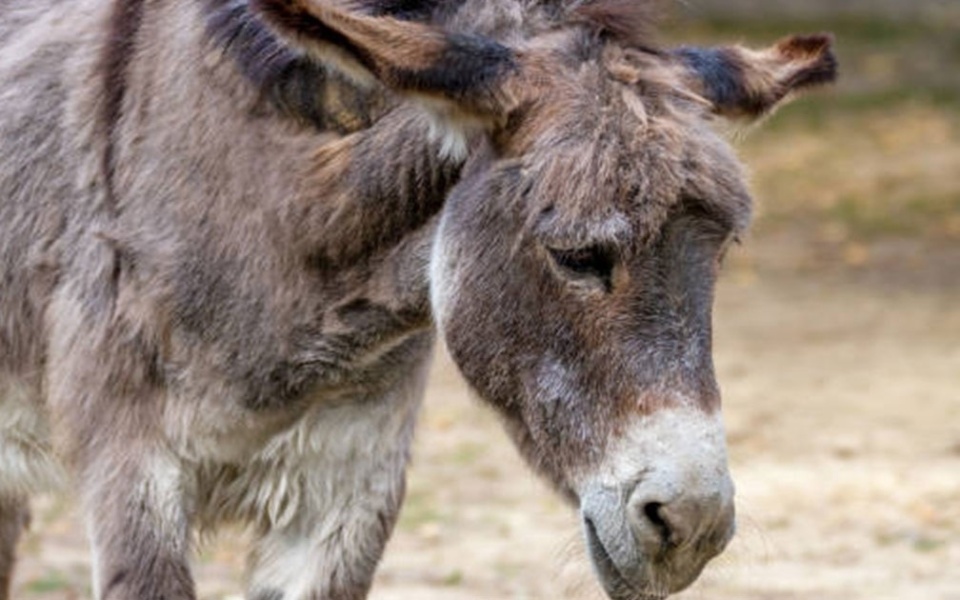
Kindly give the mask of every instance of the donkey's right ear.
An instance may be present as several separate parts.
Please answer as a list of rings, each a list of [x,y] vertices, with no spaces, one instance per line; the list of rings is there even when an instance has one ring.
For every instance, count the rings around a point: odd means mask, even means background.
[[[371,16],[333,4],[341,0],[251,0],[251,6],[287,41],[319,59],[333,64],[355,79],[368,82],[375,80],[396,92],[426,100],[430,107],[453,119],[494,120],[504,117],[515,104],[504,83],[518,71],[517,55],[509,48],[485,37],[449,33],[421,23],[403,20],[388,16]]]

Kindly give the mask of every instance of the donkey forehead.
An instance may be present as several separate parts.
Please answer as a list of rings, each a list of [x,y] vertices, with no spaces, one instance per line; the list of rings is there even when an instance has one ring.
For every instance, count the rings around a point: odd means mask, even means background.
[[[673,101],[663,96],[647,95],[640,87],[623,85],[611,78],[594,90],[567,88],[568,97],[554,99],[538,118],[545,120],[522,160],[529,193],[527,209],[532,224],[562,239],[592,234],[612,241],[655,233],[680,203],[691,200],[733,232],[742,231],[749,222],[751,202],[741,166],[726,141],[712,129],[701,111],[682,99]]]

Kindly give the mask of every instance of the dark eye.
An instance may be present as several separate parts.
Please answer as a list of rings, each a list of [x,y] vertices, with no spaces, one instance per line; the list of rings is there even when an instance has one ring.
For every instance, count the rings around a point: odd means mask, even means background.
[[[556,266],[563,275],[577,281],[586,282],[596,282],[602,285],[603,289],[608,292],[612,290],[612,276],[616,261],[614,250],[597,245],[580,248],[570,249],[560,249],[550,248],[549,252]]]

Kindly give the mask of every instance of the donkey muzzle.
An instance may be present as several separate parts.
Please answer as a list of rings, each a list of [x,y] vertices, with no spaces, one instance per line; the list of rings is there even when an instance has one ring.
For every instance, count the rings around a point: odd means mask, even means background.
[[[727,469],[722,425],[718,414],[683,410],[643,418],[613,446],[606,462],[580,489],[580,505],[586,544],[595,570],[608,595],[615,600],[647,600],[664,598],[689,586],[699,575],[709,560],[721,553],[732,538],[735,530],[734,488]]]

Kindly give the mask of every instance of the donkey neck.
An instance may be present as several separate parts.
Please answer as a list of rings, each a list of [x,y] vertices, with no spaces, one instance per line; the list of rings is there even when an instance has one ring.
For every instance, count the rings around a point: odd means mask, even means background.
[[[430,117],[415,107],[403,105],[394,109],[369,128],[321,146],[311,164],[312,173],[305,176],[301,192],[289,208],[286,218],[299,255],[308,257],[313,267],[326,274],[333,274],[398,253],[420,251],[413,247],[407,249],[405,241],[409,236],[422,237],[442,208],[447,194],[460,177],[461,160],[441,154],[441,142],[431,130]]]

